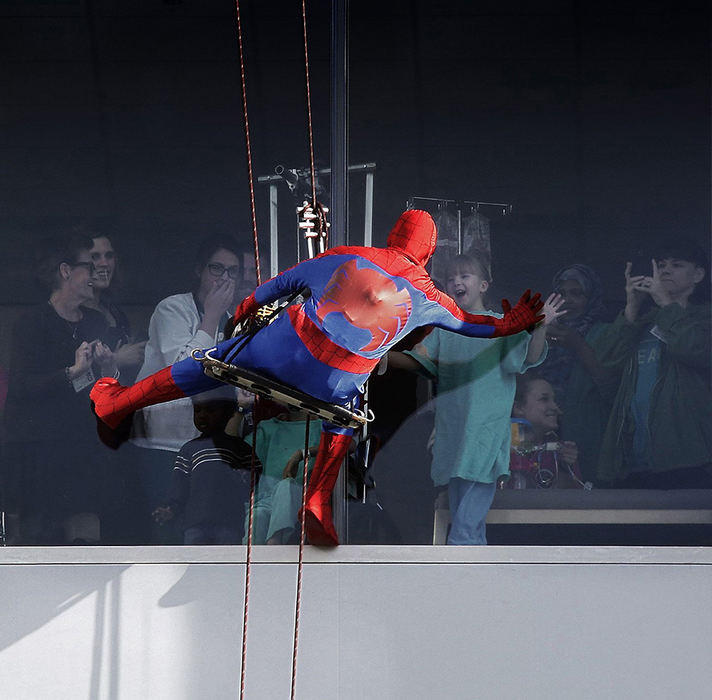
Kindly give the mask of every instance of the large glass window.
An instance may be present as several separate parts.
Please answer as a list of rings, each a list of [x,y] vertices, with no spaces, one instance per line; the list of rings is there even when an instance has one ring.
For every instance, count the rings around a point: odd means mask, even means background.
[[[430,211],[439,227],[439,243],[430,274],[466,311],[499,310],[502,296],[515,301],[526,288],[562,295],[566,312],[546,327],[547,351],[534,358],[535,333],[513,340],[474,341],[437,330],[413,348],[408,362],[372,382],[380,446],[374,471],[382,504],[406,542],[482,542],[481,518],[497,485],[488,519],[489,543],[697,543],[709,541],[710,437],[709,180],[709,17],[636,3],[626,8],[576,3],[451,3],[352,4],[350,19],[350,144],[352,161],[377,163],[373,228],[377,245],[405,205]]]
[[[95,379],[108,375],[126,386],[219,340],[234,305],[256,287],[235,2],[91,2],[5,3],[0,11],[7,40],[3,42],[3,158],[2,254],[6,271],[1,284],[3,436],[2,500],[3,536],[8,544],[151,544],[212,541],[241,542],[248,478],[222,463],[196,480],[187,478],[195,463],[176,462],[181,446],[224,419],[224,410],[207,425],[187,397],[138,414],[122,424],[116,451],[100,444],[88,396]],[[296,207],[305,193],[304,169],[310,165],[300,4],[242,2],[242,23],[262,280],[296,263]],[[319,170],[329,166],[329,12],[323,2],[310,17],[310,59],[315,153]],[[281,167],[277,237],[270,241],[269,177]],[[234,430],[249,435],[250,399],[242,396]],[[286,175],[299,169],[299,186],[290,193]],[[225,531],[196,534],[205,520]],[[281,412],[271,405],[267,418]]]
[[[413,300],[384,320],[336,312],[364,342],[354,352],[370,359],[387,347],[391,350],[368,382],[365,406],[376,417],[354,442],[335,490],[334,522],[342,543],[478,543],[503,543],[701,543],[709,540],[712,448],[710,410],[710,90],[709,11],[679,12],[639,2],[628,8],[552,3],[526,5],[448,0],[440,3],[307,3],[316,198],[335,215],[331,242],[382,247],[404,209],[424,210],[433,217],[440,238],[428,271],[436,287],[465,312],[487,315],[531,288],[549,299],[547,325],[501,339],[469,338],[438,327],[427,336],[397,333],[418,309]],[[117,398],[111,431],[98,435],[88,393],[102,375],[129,386],[176,362],[193,363],[190,352],[219,343],[231,311],[257,284],[244,137],[235,4],[230,2],[11,3],[0,11],[8,40],[3,43],[3,171],[0,387],[2,406],[2,536],[7,544],[105,544],[240,543],[244,536],[253,430],[262,471],[255,498],[254,542],[295,543],[306,427],[303,414],[265,399],[257,416],[251,395],[223,387],[195,402],[185,397],[134,413],[134,399]],[[301,3],[241,2],[255,206],[262,282],[310,256],[296,212],[312,194]],[[279,317],[302,332],[288,343],[251,344],[257,371],[313,395],[328,381],[314,368],[284,377],[282,369],[311,342],[294,309]],[[194,385],[179,371],[146,389],[175,400]],[[344,137],[349,170],[344,189],[335,168]],[[320,420],[312,419],[309,444],[319,444]]]

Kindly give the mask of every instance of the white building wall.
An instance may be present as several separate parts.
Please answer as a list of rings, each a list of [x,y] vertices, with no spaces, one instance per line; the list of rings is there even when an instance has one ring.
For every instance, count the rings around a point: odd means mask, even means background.
[[[296,696],[305,700],[532,699],[541,698],[683,700],[709,697],[712,686],[712,552],[696,548],[342,547],[331,551],[306,548]],[[0,696],[5,700],[119,700],[220,700],[239,697],[245,551],[244,547],[174,548],[8,548],[0,551]],[[251,700],[289,698],[297,555],[296,547],[256,547],[251,572],[245,698]]]

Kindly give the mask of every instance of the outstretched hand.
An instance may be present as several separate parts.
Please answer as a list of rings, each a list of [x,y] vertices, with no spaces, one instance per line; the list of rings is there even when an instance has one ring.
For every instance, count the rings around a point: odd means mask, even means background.
[[[545,319],[544,313],[541,313],[545,304],[541,300],[541,295],[538,293],[531,295],[531,290],[526,290],[514,307],[505,299],[502,300],[502,307],[504,316],[497,325],[493,337],[515,334],[524,330],[528,330],[534,326],[539,322]]]
[[[564,299],[563,296],[557,293],[551,293],[543,305],[542,312],[544,317],[542,326],[548,326],[553,323],[559,318],[567,313],[566,309],[560,310],[564,303]]]

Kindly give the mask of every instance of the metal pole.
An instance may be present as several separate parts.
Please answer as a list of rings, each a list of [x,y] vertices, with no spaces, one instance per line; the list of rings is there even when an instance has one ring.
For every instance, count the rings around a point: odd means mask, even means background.
[[[295,239],[296,245],[296,261],[297,263],[301,262],[301,240],[302,236],[301,231],[299,228],[299,215],[295,213],[295,227],[296,235]],[[313,255],[309,254],[310,259]]]
[[[364,216],[364,246],[372,246],[372,229],[373,207],[373,199],[374,177],[373,172],[366,172]]]
[[[348,159],[348,0],[332,0],[331,29],[331,217],[330,247],[348,244],[348,191],[347,187]],[[333,522],[340,541],[344,541],[346,530],[346,490],[345,465],[343,463],[334,489],[333,506]]]
[[[348,200],[347,183],[348,161],[348,0],[333,0],[331,22],[331,235],[331,246],[348,244]]]
[[[460,205],[458,203],[457,212],[457,251],[458,255],[462,254],[462,245],[463,241],[462,230],[462,210]]]
[[[270,223],[270,278],[275,276],[279,273],[278,252],[278,191],[277,184],[271,183],[269,187]]]

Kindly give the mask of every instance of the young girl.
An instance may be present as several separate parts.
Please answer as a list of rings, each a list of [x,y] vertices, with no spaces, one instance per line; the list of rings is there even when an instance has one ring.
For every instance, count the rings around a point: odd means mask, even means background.
[[[510,414],[515,391],[515,376],[542,362],[546,354],[545,326],[561,315],[561,296],[554,294],[548,298],[542,310],[546,318],[535,330],[497,339],[467,338],[437,328],[412,350],[405,353],[389,352],[389,365],[418,371],[437,382],[434,443],[431,476],[436,487],[447,487],[452,524],[447,544],[486,544],[485,519],[493,499],[498,478],[509,474]],[[486,256],[458,255],[448,265],[447,291],[462,310],[472,313],[486,312],[485,296],[491,281]]]
[[[513,444],[510,465],[512,476],[509,485],[515,488],[584,488],[578,464],[578,447],[574,441],[559,441],[556,433],[562,412],[556,402],[552,385],[539,374],[532,373],[517,378],[517,385],[512,414],[519,429],[520,439]]]

